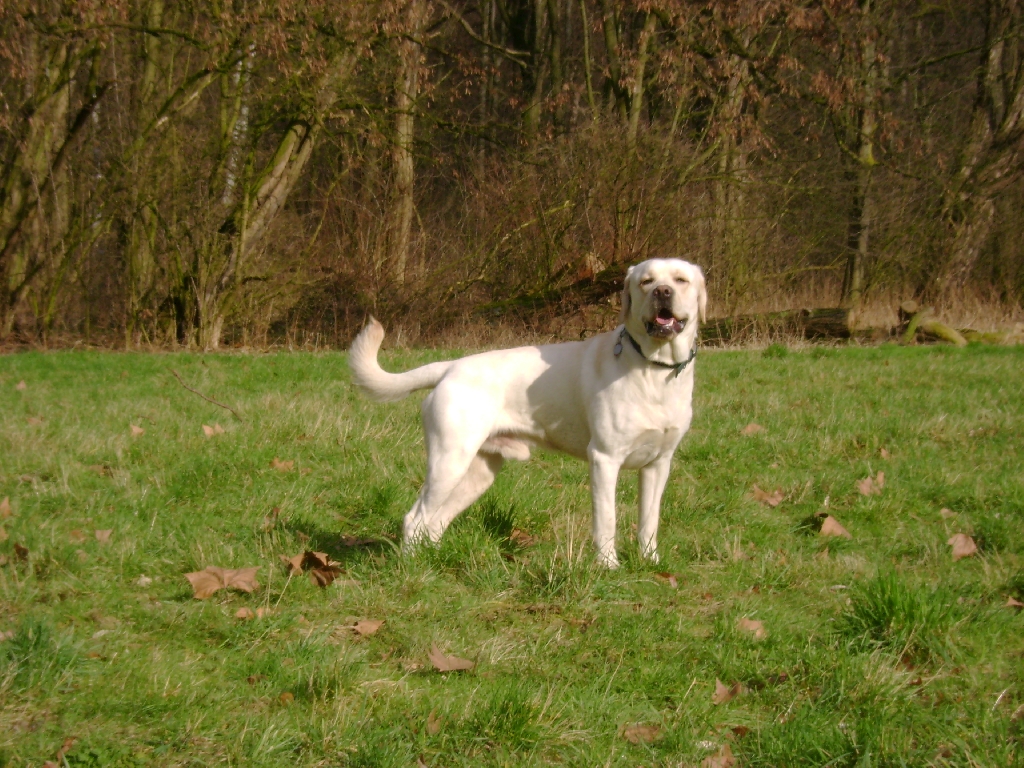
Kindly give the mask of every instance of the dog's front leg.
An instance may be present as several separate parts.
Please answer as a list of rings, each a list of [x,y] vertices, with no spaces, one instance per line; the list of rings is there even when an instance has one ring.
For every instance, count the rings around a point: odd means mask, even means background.
[[[616,520],[615,500],[617,479],[621,461],[607,454],[601,453],[592,447],[588,450],[593,510],[592,533],[599,563],[609,568],[617,568],[619,564],[615,548]]]
[[[669,476],[672,454],[667,454],[639,470],[639,505],[638,536],[641,555],[656,563],[660,561],[657,551],[657,536],[659,525],[661,499]]]

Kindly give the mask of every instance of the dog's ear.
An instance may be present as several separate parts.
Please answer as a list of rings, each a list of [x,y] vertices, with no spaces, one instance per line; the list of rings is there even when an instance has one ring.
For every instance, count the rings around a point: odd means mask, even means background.
[[[623,281],[623,289],[621,297],[621,305],[619,319],[619,324],[625,324],[628,320],[631,307],[631,278],[634,271],[634,267],[630,266],[627,271]]]
[[[706,321],[707,300],[708,298],[707,294],[705,277],[700,267],[694,266],[697,280],[696,280],[698,291],[698,304],[700,319],[701,323]]]

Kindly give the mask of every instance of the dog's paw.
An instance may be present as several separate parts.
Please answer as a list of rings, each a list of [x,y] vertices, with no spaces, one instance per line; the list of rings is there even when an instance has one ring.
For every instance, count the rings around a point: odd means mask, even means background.
[[[613,553],[611,554],[598,554],[597,559],[598,566],[599,565],[613,571],[619,567],[619,562],[617,556]]]

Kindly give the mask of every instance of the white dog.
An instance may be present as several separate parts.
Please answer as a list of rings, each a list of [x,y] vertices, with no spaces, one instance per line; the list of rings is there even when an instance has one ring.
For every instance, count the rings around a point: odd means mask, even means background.
[[[449,524],[491,485],[505,459],[528,460],[532,444],[559,450],[589,461],[593,508],[592,532],[600,563],[612,568],[618,565],[615,546],[617,477],[621,468],[639,470],[639,544],[642,555],[656,562],[660,504],[675,449],[691,424],[698,313],[703,321],[708,297],[701,268],[680,259],[651,259],[628,269],[625,279],[619,328],[583,341],[486,352],[451,361],[432,363],[397,375],[383,371],[376,358],[385,333],[380,323],[372,319],[351,345],[349,360],[355,383],[376,400],[397,400],[416,390],[434,388],[421,404],[427,451],[427,474],[418,499],[404,519],[404,547],[410,548],[423,541],[438,542]]]

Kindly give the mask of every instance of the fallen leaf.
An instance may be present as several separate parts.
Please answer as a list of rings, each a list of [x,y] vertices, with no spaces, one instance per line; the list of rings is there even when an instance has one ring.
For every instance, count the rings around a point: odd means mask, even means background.
[[[283,461],[275,456],[271,463],[271,467],[276,470],[284,472],[285,471],[291,471],[294,467],[294,460],[287,460]]]
[[[462,671],[471,669],[475,666],[474,662],[454,656],[449,656],[442,653],[435,643],[433,644],[428,655],[429,660],[437,670],[442,672],[457,671]]]
[[[326,553],[306,551],[290,558],[281,554],[280,559],[289,567],[289,575],[296,575],[308,569],[312,583],[317,586],[324,587],[328,586],[343,572],[338,563],[331,560]]]
[[[514,528],[509,536],[509,540],[514,544],[520,547],[524,548],[532,546],[537,543],[538,538],[518,528]]]
[[[744,617],[738,620],[737,627],[743,631],[752,633],[756,639],[760,640],[766,638],[767,634],[762,621],[756,620],[752,620]]]
[[[0,567],[6,565],[8,561],[6,556],[2,554],[0,554]]]
[[[359,636],[370,636],[377,632],[384,623],[384,620],[362,620],[353,625],[353,629]]]
[[[743,687],[738,681],[731,686],[726,686],[720,679],[716,678],[715,691],[712,697],[712,703],[716,705],[727,703],[743,692]]]
[[[207,439],[216,435],[224,434],[224,429],[217,423],[213,423],[215,424],[211,426],[204,424],[202,426],[203,431]]]
[[[39,417],[27,417],[27,423],[32,426],[39,426],[43,424],[43,419]]]
[[[666,581],[669,586],[674,589],[678,589],[678,580],[675,574],[664,572],[662,573],[657,573],[656,577],[665,581]]]
[[[842,537],[848,539],[852,539],[852,535],[831,515],[827,515],[823,520],[819,535],[827,537]]]
[[[280,560],[285,563],[288,568],[289,575],[294,575],[302,572],[305,559],[307,553],[304,552],[290,558],[285,555],[280,555]]]
[[[274,610],[270,608],[265,606],[257,607],[256,614],[256,618],[262,619],[268,616],[273,615]]]
[[[95,530],[95,537],[97,541],[104,544],[109,542],[114,529],[106,529],[104,530]]]
[[[661,729],[659,725],[646,725],[634,724],[624,728],[621,735],[628,741],[633,744],[650,743],[654,741],[659,737]]]
[[[150,586],[152,583],[153,579],[144,575],[140,575],[140,576],[136,582],[137,585],[144,588]]]
[[[769,493],[761,489],[755,484],[753,487],[752,495],[755,500],[766,504],[772,507],[776,507],[782,502],[784,497],[780,487],[773,492]]]
[[[15,553],[18,559],[23,561],[28,559],[29,552],[28,548],[24,546],[19,543],[15,543],[14,546]]]
[[[725,743],[715,755],[706,757],[701,763],[701,768],[733,768],[736,764],[736,760],[729,745]]]
[[[10,504],[9,497],[4,497],[2,501],[0,501],[0,519],[6,519],[13,516],[13,512]]]
[[[863,495],[868,496],[875,495],[879,495],[884,485],[884,472],[878,471],[876,478],[868,477],[857,482],[858,491]]]
[[[1012,596],[1009,596],[1005,605],[1007,607],[1018,609],[1024,608],[1024,603],[1016,599]]]
[[[741,430],[741,434],[746,436],[750,436],[756,434],[765,430],[764,426],[751,422]]]
[[[939,513],[943,519],[950,519],[956,516],[956,513],[951,510],[947,508],[942,508]]]
[[[145,430],[139,426],[132,424],[130,426],[131,435],[136,438],[145,434]]]
[[[100,464],[95,465],[88,465],[87,469],[93,472],[102,477],[111,475],[111,470],[109,466]]]
[[[952,547],[952,555],[955,562],[966,557],[972,556],[977,553],[977,547],[972,537],[966,534],[958,533],[952,536],[946,543]]]
[[[239,619],[246,620],[250,620],[255,618],[256,614],[251,608],[247,607],[241,607],[235,612],[234,617]]]
[[[85,541],[87,537],[85,533],[78,529],[73,529],[69,534],[70,540],[74,543],[80,543]]]
[[[742,738],[750,732],[750,728],[742,725],[732,726],[729,730],[738,738]]]
[[[884,460],[888,460],[891,456],[886,448],[882,447],[880,450],[880,457]]]
[[[429,714],[426,723],[426,730],[429,736],[437,735],[441,728],[441,722],[436,714],[436,710],[432,710]]]
[[[192,585],[195,599],[205,599],[209,597],[221,588],[233,588],[245,592],[250,593],[259,586],[256,576],[259,567],[253,567],[234,570],[211,566],[201,571],[184,574]]]
[[[20,380],[22,381],[19,381],[15,388],[16,390],[20,391],[24,391],[27,387],[26,383],[24,380]]]
[[[255,674],[247,677],[246,680],[249,685],[255,685],[259,683],[268,679],[267,675],[259,674]]]
[[[289,692],[282,692],[278,698],[281,703],[286,705],[291,703],[295,698],[293,693]]]

